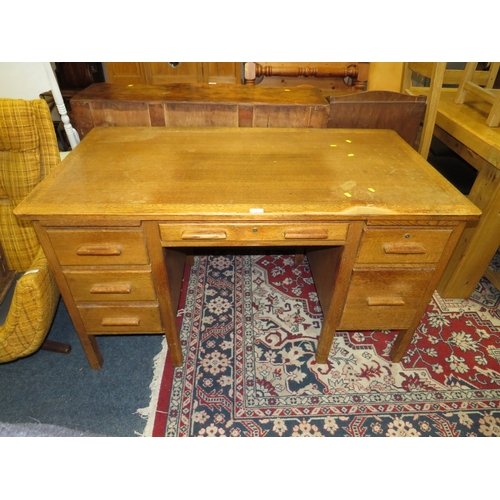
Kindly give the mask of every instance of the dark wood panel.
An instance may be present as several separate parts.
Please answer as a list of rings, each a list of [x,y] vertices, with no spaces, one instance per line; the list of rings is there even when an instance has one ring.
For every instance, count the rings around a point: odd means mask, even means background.
[[[72,119],[80,137],[84,137],[93,127],[110,126],[183,126],[198,127],[202,126],[255,127],[326,127],[329,114],[330,105],[320,90],[312,88],[298,88],[286,89],[218,84],[120,85],[104,83],[91,86],[73,97],[71,103],[74,113]]]

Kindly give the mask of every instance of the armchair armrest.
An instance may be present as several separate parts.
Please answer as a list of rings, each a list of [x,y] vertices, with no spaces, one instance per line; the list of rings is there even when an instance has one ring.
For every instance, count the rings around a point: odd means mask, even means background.
[[[52,323],[59,298],[59,291],[41,247],[30,268],[21,276],[16,284],[13,297],[5,323],[0,329],[0,362],[6,362],[29,355],[39,349],[45,338]]]

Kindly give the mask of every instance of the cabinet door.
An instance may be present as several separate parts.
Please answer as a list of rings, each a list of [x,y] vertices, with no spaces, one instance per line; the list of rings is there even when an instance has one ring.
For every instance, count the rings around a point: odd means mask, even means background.
[[[146,76],[144,72],[143,63],[135,62],[107,62],[105,65],[108,77],[108,82],[114,84],[133,84],[146,83]]]
[[[232,62],[209,62],[203,63],[204,67],[204,79],[205,83],[210,82],[228,84],[240,84],[241,82],[242,63]]]
[[[203,83],[203,63],[197,62],[190,62],[172,63],[173,64],[179,64],[174,67],[168,62],[151,62],[143,64],[147,80],[146,83],[154,85],[158,85],[176,83]]]
[[[114,84],[138,84],[163,85],[177,83],[206,83],[241,84],[241,63],[237,62],[182,62],[178,63],[158,62],[106,62],[105,66],[108,74],[108,82]]]

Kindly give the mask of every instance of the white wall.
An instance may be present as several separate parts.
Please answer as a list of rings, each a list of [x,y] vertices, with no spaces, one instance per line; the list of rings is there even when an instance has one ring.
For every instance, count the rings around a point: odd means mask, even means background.
[[[0,97],[7,98],[17,98],[29,100],[38,98],[41,93],[51,90],[51,85],[47,76],[44,63],[40,62],[30,63],[0,62]]]

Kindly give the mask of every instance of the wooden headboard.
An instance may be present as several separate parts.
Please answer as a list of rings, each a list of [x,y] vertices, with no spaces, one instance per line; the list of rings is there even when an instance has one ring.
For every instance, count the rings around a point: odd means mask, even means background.
[[[244,84],[249,85],[259,85],[281,87],[306,85],[319,88],[325,91],[365,91],[367,84],[369,63],[349,62],[344,63],[332,62],[276,62],[272,63],[266,62],[246,62],[244,66]]]

